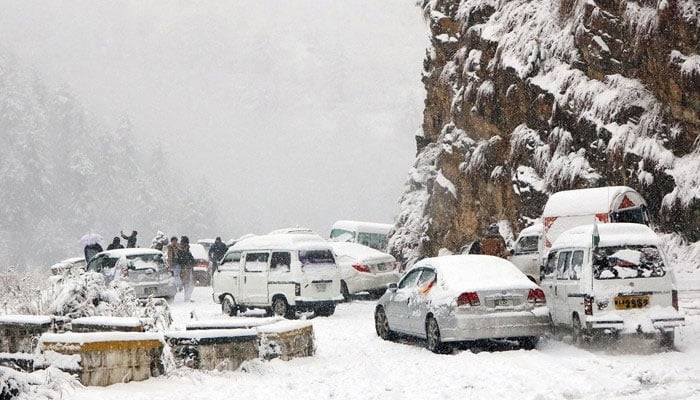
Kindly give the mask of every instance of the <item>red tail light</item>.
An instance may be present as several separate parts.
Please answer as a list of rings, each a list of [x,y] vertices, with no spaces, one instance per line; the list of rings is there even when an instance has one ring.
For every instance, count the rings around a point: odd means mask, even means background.
[[[678,301],[678,291],[674,289],[674,290],[671,291],[672,297],[672,305],[674,309],[678,311],[679,310]]]
[[[353,264],[352,267],[359,272],[368,273],[370,272],[370,270],[368,266],[363,264]]]
[[[475,306],[479,306],[480,304],[480,300],[477,293],[475,292],[465,292],[460,295],[457,299],[457,306],[462,306],[466,305]]]
[[[585,315],[593,315],[593,302],[594,298],[591,296],[585,296],[584,299],[584,311]]]
[[[531,289],[528,294],[528,302],[536,304],[546,304],[546,300],[544,292],[541,289],[537,288],[535,289]]]

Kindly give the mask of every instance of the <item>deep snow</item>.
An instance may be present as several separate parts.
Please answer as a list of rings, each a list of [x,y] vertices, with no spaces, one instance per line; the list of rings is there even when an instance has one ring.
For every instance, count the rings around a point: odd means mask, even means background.
[[[312,319],[317,341],[317,353],[315,357],[286,362],[277,360],[246,363],[241,371],[229,372],[208,372],[179,369],[165,377],[101,388],[78,389],[66,397],[72,399],[168,399],[360,399],[491,399],[502,398],[539,399],[661,399],[700,398],[700,294],[696,294],[689,306],[688,324],[677,337],[679,351],[661,353],[633,345],[627,347],[636,349],[634,353],[577,348],[562,341],[547,339],[534,351],[512,350],[505,344],[499,345],[492,351],[473,352],[461,350],[452,355],[436,355],[423,348],[421,343],[412,343],[406,340],[396,343],[382,341],[375,335],[372,316],[374,302],[362,301],[339,305],[334,316]],[[197,288],[194,293],[195,303],[181,303],[179,296],[173,308],[174,326],[181,326],[194,316],[200,319],[223,318],[217,305],[211,301],[209,288]]]

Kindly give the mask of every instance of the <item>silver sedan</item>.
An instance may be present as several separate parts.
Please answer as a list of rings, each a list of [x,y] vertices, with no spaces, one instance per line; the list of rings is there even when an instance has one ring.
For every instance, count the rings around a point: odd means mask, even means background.
[[[452,343],[482,339],[508,339],[517,340],[521,347],[528,349],[536,348],[539,338],[550,329],[550,317],[543,291],[510,262],[497,257],[478,255],[457,255],[423,259],[406,272],[398,284],[389,285],[389,289],[379,300],[375,310],[375,324],[377,335],[388,341],[398,333],[426,339],[428,349],[437,353],[450,352]]]

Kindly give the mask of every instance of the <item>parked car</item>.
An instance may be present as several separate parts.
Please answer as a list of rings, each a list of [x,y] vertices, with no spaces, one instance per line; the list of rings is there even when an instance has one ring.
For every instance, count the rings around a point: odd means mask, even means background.
[[[615,335],[629,334],[657,335],[664,346],[673,346],[675,328],[684,323],[684,318],[678,312],[678,302],[673,275],[659,247],[659,238],[649,227],[640,224],[618,223],[614,224],[586,225],[571,229],[560,235],[550,251],[544,271],[542,285],[549,300],[550,310],[555,325],[571,329],[575,341],[586,339],[605,334]]]
[[[163,261],[163,252],[154,249],[144,248],[128,248],[101,252],[94,256],[87,265],[87,270],[101,273],[108,283],[115,279],[121,279],[130,284],[134,290],[134,294],[137,298],[158,297],[166,298],[168,301],[172,301],[177,291],[176,282],[172,274],[166,267]]]
[[[398,270],[399,265],[393,256],[360,244],[345,242],[329,242],[336,256],[337,263],[340,268],[341,281],[340,286],[342,295],[347,301],[353,293],[368,292],[376,296],[381,296],[386,290],[388,284],[398,282],[400,275]]]
[[[541,246],[542,234],[543,226],[539,222],[522,230],[518,236],[513,250],[513,254],[510,260],[516,266],[531,280],[537,284],[540,280],[540,271],[542,263],[542,259],[539,255],[539,250]]]
[[[210,247],[212,246],[215,241],[215,239],[198,239],[196,243],[203,246],[206,252],[208,252]]]
[[[535,348],[541,335],[547,332],[550,326],[549,312],[543,291],[510,262],[498,257],[482,255],[452,255],[421,260],[405,273],[398,284],[391,284],[385,294],[380,299],[375,309],[375,325],[377,335],[386,340],[392,339],[396,332],[426,339],[428,349],[438,353],[449,352],[453,343],[483,339],[514,339],[525,349]]]
[[[222,311],[229,315],[235,315],[239,309],[251,307],[264,308],[271,314],[293,318],[297,311],[314,311],[317,315],[328,316],[334,314],[336,303],[343,300],[340,290],[340,275],[331,246],[318,235],[296,234],[275,234],[251,237],[237,242],[227,253],[219,267],[213,275],[213,300],[222,305]]]
[[[86,262],[84,257],[74,257],[59,262],[51,266],[50,268],[52,275],[61,275],[65,272],[70,270],[81,269],[85,269]]]
[[[643,197],[633,189],[625,186],[603,187],[563,191],[555,193],[549,198],[544,208],[542,217],[543,223],[543,238],[540,256],[544,261],[552,245],[561,234],[567,230],[578,226],[591,224],[595,221],[599,223],[629,223],[648,224],[649,220],[646,203]]]
[[[192,274],[193,280],[195,286],[208,286],[211,282],[211,271],[212,269],[208,257],[208,252],[203,244],[190,244],[190,251],[196,262],[193,268]]]
[[[388,234],[394,226],[389,224],[355,221],[350,221],[342,220],[336,222],[332,227],[330,234],[330,240],[333,241],[358,243],[382,251],[386,251],[388,242]]]

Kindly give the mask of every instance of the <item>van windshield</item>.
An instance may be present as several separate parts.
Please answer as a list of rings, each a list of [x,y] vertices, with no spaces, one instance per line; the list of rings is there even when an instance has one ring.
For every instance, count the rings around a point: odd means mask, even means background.
[[[615,247],[603,247],[596,249],[593,253],[593,274],[596,279],[622,279],[645,278],[662,277],[666,274],[664,262],[658,249],[652,246],[617,246]]]
[[[299,259],[302,265],[315,264],[335,264],[335,260],[331,250],[299,250]]]
[[[334,240],[334,241],[345,242],[350,242],[354,241],[355,237],[355,236],[354,232],[342,229],[333,229],[330,234],[330,238]]]

